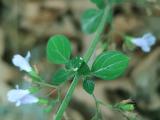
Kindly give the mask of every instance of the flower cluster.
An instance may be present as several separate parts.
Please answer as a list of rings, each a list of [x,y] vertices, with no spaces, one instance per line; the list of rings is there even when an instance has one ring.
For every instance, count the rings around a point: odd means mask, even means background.
[[[19,89],[18,85],[16,88],[17,89],[13,89],[7,92],[9,93],[7,95],[8,101],[15,103],[16,103],[16,106],[20,106],[22,104],[29,104],[36,103],[40,100],[38,98],[31,94],[31,93],[28,89],[24,90],[23,89]],[[18,54],[14,55],[12,61],[14,65],[20,68],[20,70],[23,70],[29,73],[30,72],[32,72],[32,68],[30,64],[29,65],[30,56],[31,58],[31,54],[29,51],[26,56],[27,57],[24,57]]]

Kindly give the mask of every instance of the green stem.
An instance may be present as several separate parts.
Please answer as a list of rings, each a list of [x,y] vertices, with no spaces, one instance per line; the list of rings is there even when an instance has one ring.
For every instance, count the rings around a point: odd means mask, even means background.
[[[102,18],[102,21],[101,21],[99,26],[95,34],[95,35],[94,39],[93,39],[91,44],[89,48],[84,56],[85,61],[88,62],[94,51],[99,40],[100,40],[100,36],[103,31],[104,28],[106,23],[107,15],[110,10],[110,6],[109,5],[105,8],[104,13],[104,14]],[[79,80],[79,76],[77,75],[76,74],[70,86],[69,90],[68,90],[66,95],[59,108],[56,115],[53,119],[54,120],[61,120],[64,112],[68,105],[74,91],[76,86],[77,85]]]
[[[58,87],[47,83],[37,81],[33,81],[33,83],[34,83],[44,86],[52,88],[56,88],[55,89]]]
[[[34,83],[39,84],[39,85],[48,87],[52,88],[56,88],[58,87],[47,83],[42,82],[45,81],[34,71],[36,70],[31,70],[33,71],[29,72],[30,77],[31,76],[33,84]]]
[[[99,105],[96,98],[94,94],[92,96],[94,100],[96,107],[96,113],[92,119],[92,120],[96,120],[99,115]]]
[[[104,29],[106,23],[108,12],[110,12],[110,6],[108,5],[104,11],[104,16],[103,14],[102,20],[96,32],[95,33],[94,39],[91,41],[91,44],[86,53],[84,56],[85,61],[88,62],[94,51],[98,42],[100,39],[102,33]]]
[[[95,102],[96,108],[96,113],[99,113],[99,105],[96,98],[94,94],[92,96]]]
[[[75,75],[75,76],[72,83],[71,84],[71,85],[68,91],[67,92],[67,93],[63,101],[62,100],[62,104],[61,104],[55,117],[54,116],[54,120],[61,120],[64,112],[67,107],[73,93],[75,88],[78,83],[79,76],[77,75]]]
[[[95,120],[101,120],[102,118],[101,110],[100,109],[100,105],[98,100],[94,94],[92,96],[95,102],[96,108]]]

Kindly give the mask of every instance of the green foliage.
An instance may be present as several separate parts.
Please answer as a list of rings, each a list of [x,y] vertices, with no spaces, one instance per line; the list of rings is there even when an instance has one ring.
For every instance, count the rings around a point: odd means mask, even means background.
[[[66,63],[66,67],[65,65],[66,69],[70,70],[74,72],[78,72],[79,75],[88,75],[90,72],[90,70],[87,64],[82,57],[77,56],[72,59],[67,62],[69,63]]]
[[[89,75],[90,73],[90,69],[86,62],[84,60],[81,66],[78,71],[78,74],[81,75]]]
[[[39,99],[38,103],[42,105],[47,105],[49,101],[47,99],[39,98]]]
[[[92,94],[93,94],[94,89],[95,85],[95,84],[93,80],[85,79],[83,82],[83,88],[87,93]]]
[[[82,15],[81,18],[82,30],[86,33],[91,34],[89,33],[94,33],[99,25],[101,21],[103,14],[103,10],[90,9],[86,10]]]
[[[54,85],[59,85],[64,82],[66,81],[70,74],[70,72],[63,69],[58,70],[53,76],[52,81],[53,86]]]
[[[91,70],[95,76],[105,80],[112,80],[118,77],[122,74],[123,74],[128,65],[129,59],[127,56],[117,51],[107,51],[109,52],[105,52],[99,55],[94,62],[92,66],[92,69]]]
[[[59,64],[63,64],[67,63],[70,57],[71,53],[71,46],[69,41],[68,38],[64,37],[66,36],[60,35],[56,35],[52,37],[51,37],[48,42],[47,47],[47,56],[48,60],[54,63]]]
[[[91,0],[91,2],[95,3],[98,8],[103,9],[105,6],[105,0]]]
[[[93,80],[88,79],[88,74],[90,78],[91,73],[97,77],[108,80],[110,80],[114,79],[119,76],[124,72],[128,65],[129,60],[128,57],[121,53],[116,51],[113,51],[105,52],[99,55],[94,62],[92,66],[91,71],[87,63],[96,47],[96,45],[101,36],[100,36],[103,31],[105,27],[105,23],[111,23],[112,21],[112,14],[111,7],[112,9],[112,4],[108,4],[111,3],[118,3],[118,1],[122,1],[122,0],[91,0],[92,2],[96,4],[99,9],[87,9],[81,17],[82,30],[87,33],[94,33],[96,30],[96,35],[92,42],[92,43],[88,50],[84,56],[84,59],[83,58],[78,56],[72,59],[70,59],[71,53],[71,45],[68,38],[62,35],[56,35],[51,37],[48,42],[46,51],[48,60],[56,64],[65,64],[66,69],[61,69],[56,72],[53,76],[51,83],[53,85],[51,85],[47,83],[43,83],[41,78],[33,69],[29,74],[33,80],[38,80],[37,83],[41,86],[45,85],[49,87],[53,87],[54,88],[53,84],[54,85],[59,85],[65,82],[71,75],[75,75],[75,76],[69,89],[56,114],[53,119],[58,120],[62,119],[63,114],[69,102],[77,84],[78,84],[78,78],[79,80],[82,74],[83,82],[83,88],[88,94],[93,95],[95,84]],[[44,110],[47,112],[51,112],[56,103],[60,103],[61,94],[59,90],[60,88],[61,87],[56,87],[57,92],[58,90],[58,95],[57,99],[50,101],[46,99],[39,99],[38,103],[44,105],[48,105],[47,109]],[[127,111],[134,110],[134,105],[130,104],[121,104],[121,103],[114,106],[116,108],[123,111]],[[101,117],[100,111],[98,105],[99,104],[95,97],[93,96],[95,99],[97,109],[96,111],[96,115],[93,119],[99,120]],[[39,88],[34,88],[34,87],[30,89],[29,89],[31,93],[35,93],[39,91]],[[108,6],[106,6],[106,1],[108,1],[107,2]],[[85,58],[86,62],[84,61]]]
[[[135,108],[133,104],[129,104],[119,103],[118,105],[117,103],[114,107],[120,110],[125,111],[133,111]]]
[[[82,57],[77,56],[75,57],[69,61],[68,62],[66,65],[66,69],[72,70],[76,72],[77,70],[78,72],[78,70],[81,66],[84,61]]]

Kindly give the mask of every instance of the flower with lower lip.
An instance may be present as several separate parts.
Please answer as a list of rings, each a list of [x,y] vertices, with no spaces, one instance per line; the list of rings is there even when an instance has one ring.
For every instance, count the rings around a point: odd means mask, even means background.
[[[28,89],[24,90],[23,89],[19,89],[18,85],[16,88],[17,89],[13,89],[7,92],[9,93],[7,95],[8,101],[15,103],[16,103],[16,106],[20,106],[22,104],[31,104],[36,103],[40,100],[38,98],[31,94],[29,90]]]
[[[154,35],[150,33],[147,33],[145,34],[141,37],[135,38],[131,38],[131,42],[135,45],[141,48],[142,50],[142,51],[146,52],[150,52],[151,48],[152,45],[153,47],[154,43],[155,45],[156,39]]]
[[[30,64],[29,65],[29,60],[31,56],[31,54],[29,51],[26,56],[27,57],[24,57],[18,54],[14,55],[12,61],[14,65],[20,68],[20,70],[23,70],[27,72],[31,72],[32,70],[32,68]]]

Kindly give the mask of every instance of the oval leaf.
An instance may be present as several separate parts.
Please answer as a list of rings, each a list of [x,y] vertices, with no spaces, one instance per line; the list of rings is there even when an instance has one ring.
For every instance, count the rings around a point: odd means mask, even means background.
[[[95,32],[98,26],[101,21],[103,14],[103,10],[89,9],[85,11],[81,17],[82,30],[86,33],[91,33]]]
[[[126,104],[120,103],[114,106],[114,107],[123,111],[133,111],[135,108],[133,104]]]
[[[59,64],[63,64],[67,62],[68,62],[69,59],[71,54],[71,46],[69,41],[68,38],[64,37],[66,36],[60,35],[56,35],[52,37],[51,37],[48,42],[47,47],[47,56],[48,60],[54,63]]]
[[[59,70],[53,75],[52,82],[53,85],[59,85],[67,80],[69,74],[70,73],[64,70],[65,69],[61,69]]]
[[[110,52],[105,52],[99,55],[94,62],[92,67],[92,71],[95,76],[101,78],[105,80],[112,80],[118,77],[123,74],[128,65],[129,61],[129,58],[125,55],[117,51],[108,51]]]
[[[86,78],[83,82],[83,88],[87,93],[92,94],[93,94],[94,89],[95,85],[93,80],[87,80]]]
[[[83,62],[79,69],[78,70],[78,74],[81,75],[85,75],[83,76],[88,75],[90,74],[90,69],[86,62]]]
[[[72,70],[76,72],[77,70],[78,72],[78,70],[81,66],[84,61],[82,57],[77,56],[67,62],[65,68],[66,66],[66,69]]]

